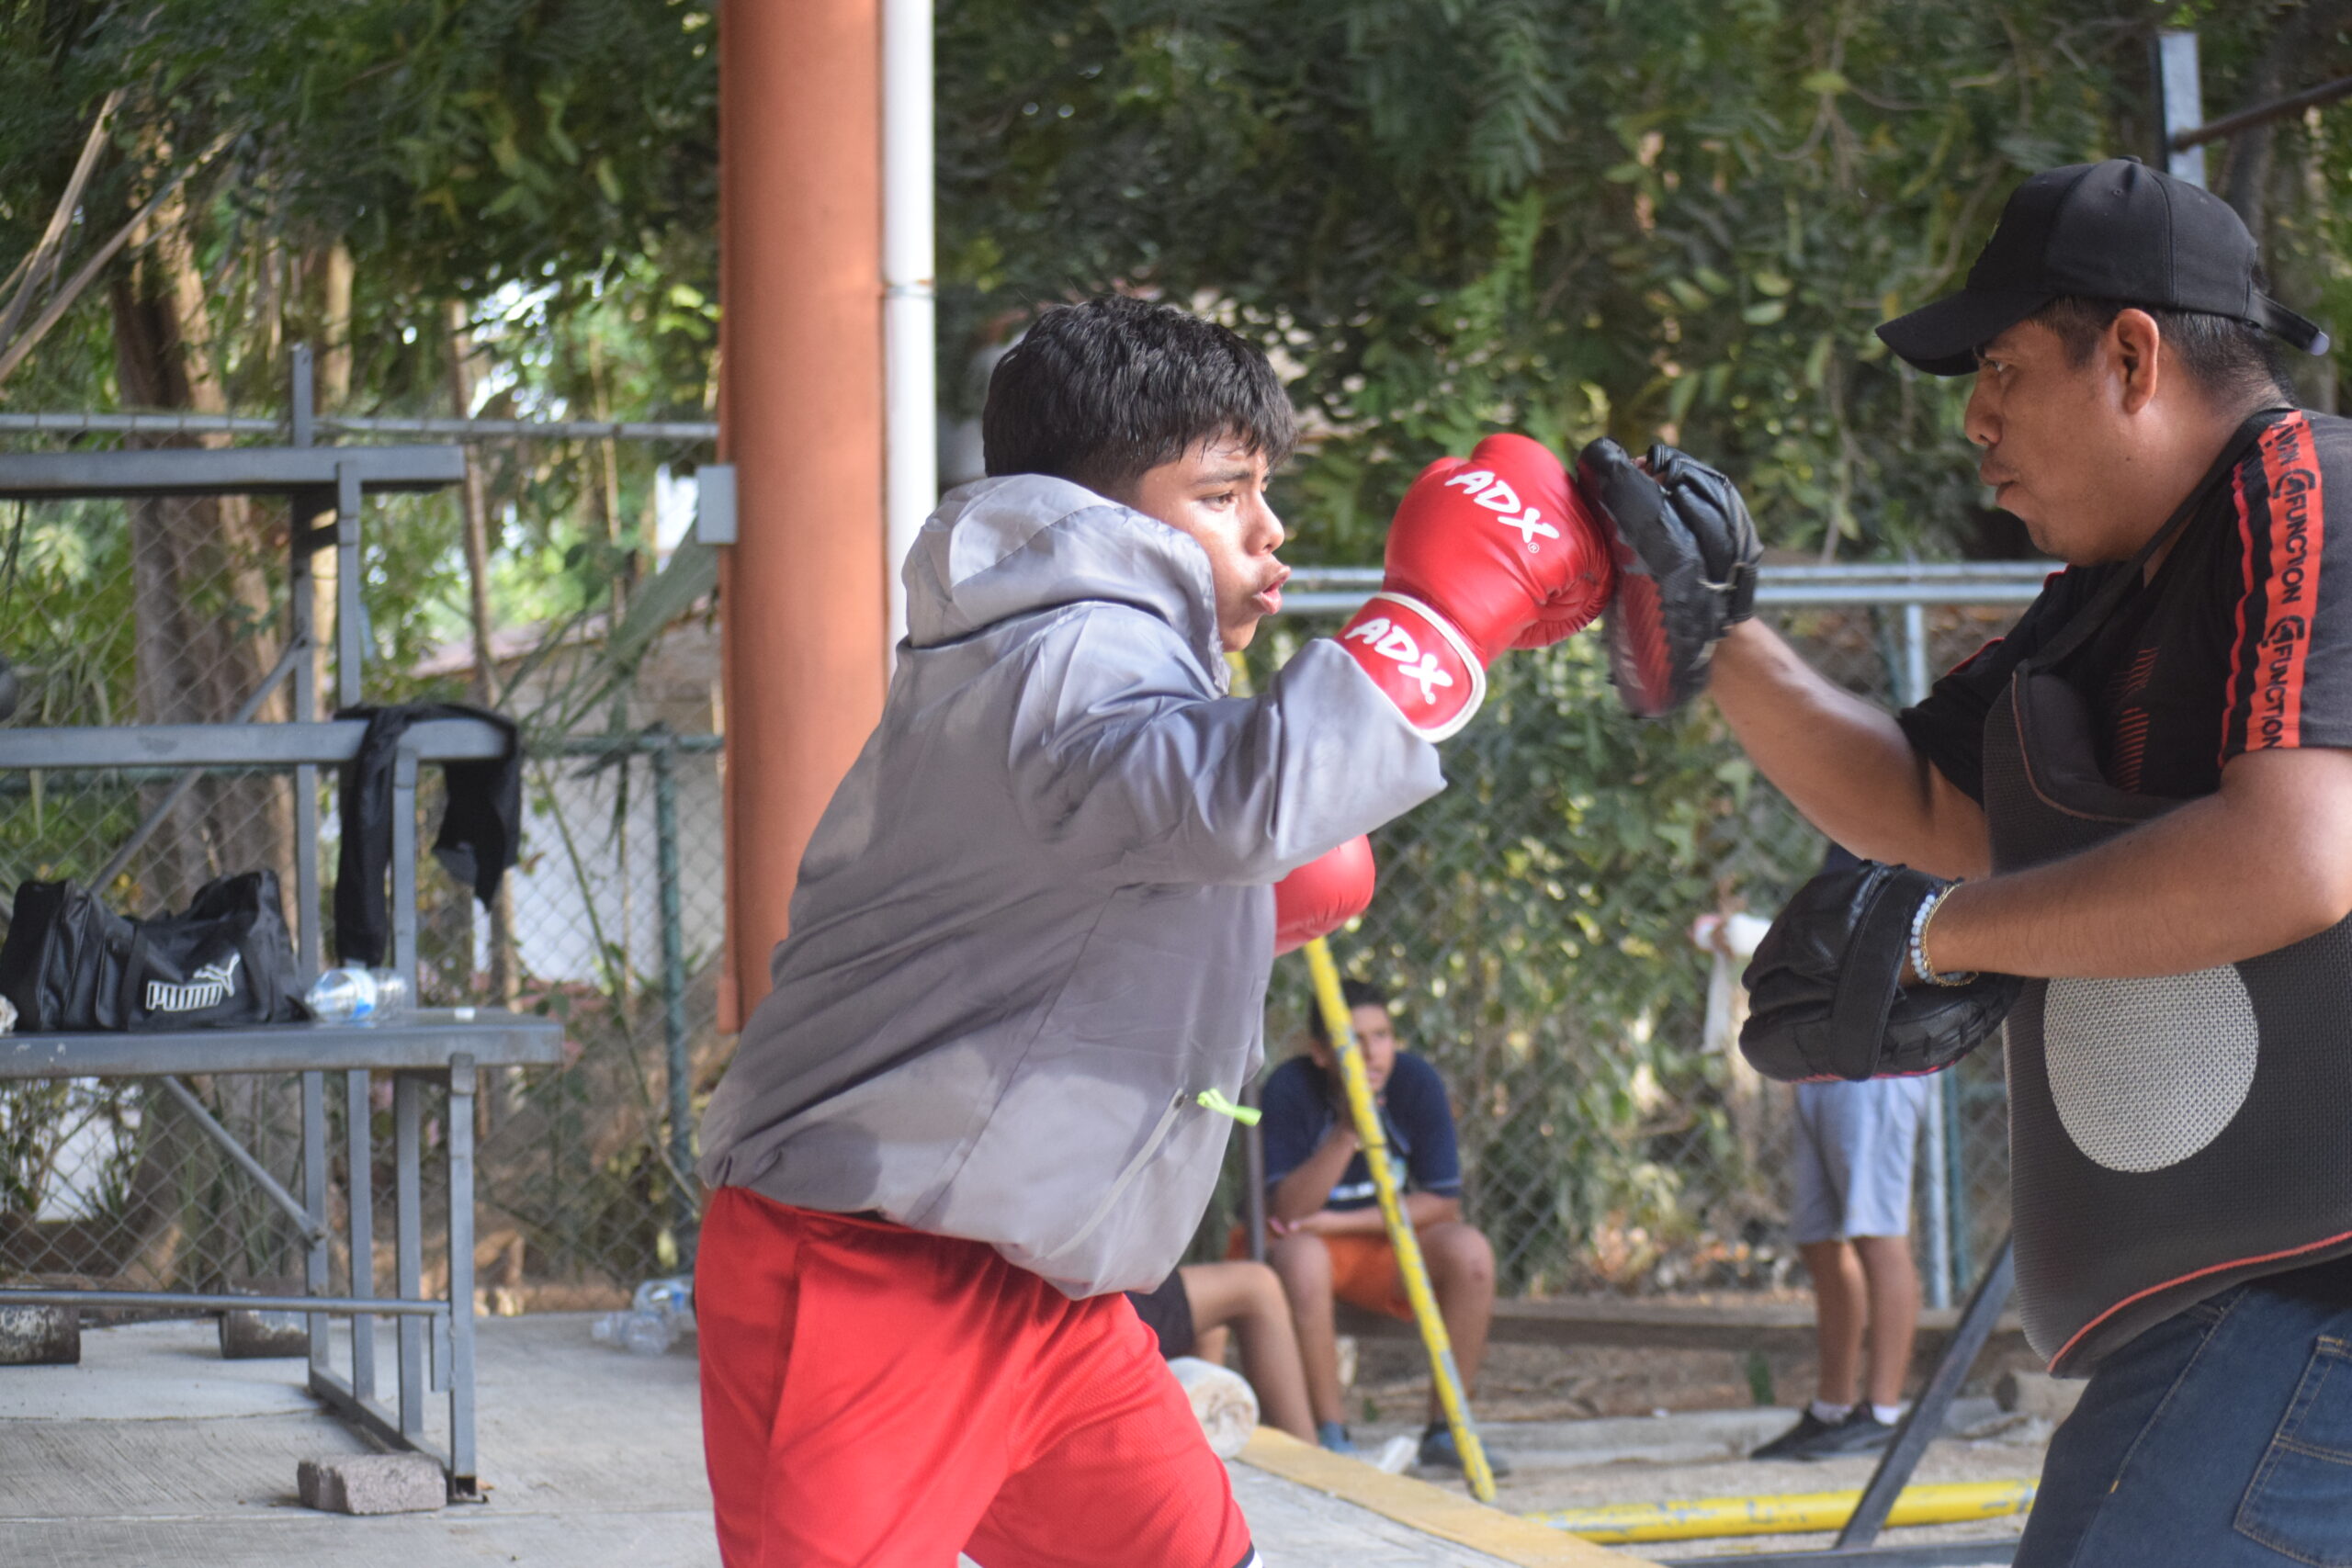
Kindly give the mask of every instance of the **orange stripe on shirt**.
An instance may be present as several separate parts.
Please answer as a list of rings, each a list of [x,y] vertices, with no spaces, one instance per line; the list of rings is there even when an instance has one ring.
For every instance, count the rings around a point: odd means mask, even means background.
[[[2268,528],[2263,632],[2256,648],[2256,679],[2245,741],[2246,750],[2298,747],[2301,743],[2300,724],[2311,623],[2318,604],[2324,525],[2322,483],[2307,417],[2298,412],[2273,424],[2259,439],[2266,480]],[[2252,525],[2242,505],[2240,525],[2246,529],[2249,566],[2253,553]]]
[[[2245,468],[2242,463],[2233,474],[2231,489],[2241,537],[2241,588],[2233,611],[2234,620],[2230,648],[2231,668],[2224,692],[2222,719],[2222,728],[2216,765],[2223,765],[2245,748],[2232,750],[2232,733],[2242,699],[2250,713],[2246,731],[2250,739],[2254,728],[2250,716],[2254,700],[2252,684],[2244,667],[2247,646],[2246,606],[2254,580],[2254,541],[2245,491]]]

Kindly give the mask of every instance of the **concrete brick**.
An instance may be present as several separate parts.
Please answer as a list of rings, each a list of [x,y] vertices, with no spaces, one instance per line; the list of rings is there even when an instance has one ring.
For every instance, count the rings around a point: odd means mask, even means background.
[[[291,1313],[235,1310],[222,1313],[219,1320],[219,1346],[223,1359],[277,1359],[307,1356],[309,1348],[304,1316]]]
[[[82,1358],[77,1308],[40,1305],[0,1305],[0,1365],[76,1365]]]
[[[2001,1409],[2059,1422],[2070,1415],[2086,1385],[2085,1380],[2058,1378],[2028,1371],[2014,1371],[2005,1373],[1995,1384],[1995,1398]]]
[[[447,1481],[438,1463],[425,1455],[408,1453],[340,1456],[330,1460],[302,1460],[298,1469],[298,1491],[303,1506],[322,1511],[364,1516],[437,1510],[447,1505]]]

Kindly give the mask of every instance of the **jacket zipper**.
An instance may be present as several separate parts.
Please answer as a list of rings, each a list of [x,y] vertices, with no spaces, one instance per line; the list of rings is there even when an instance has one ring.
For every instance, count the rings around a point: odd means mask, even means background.
[[[1086,1240],[1112,1212],[1134,1179],[1156,1155],[1189,1099],[1181,1089],[1174,1094],[1138,1153],[1127,1163],[1112,1184],[1101,1203],[1074,1235],[1055,1250],[1055,1256],[1066,1255]]]
[[[1213,1087],[1201,1091],[1195,1098],[1195,1103],[1211,1111],[1229,1118],[1244,1126],[1257,1126],[1261,1120],[1262,1112],[1258,1109],[1238,1103],[1227,1098],[1222,1092]]]

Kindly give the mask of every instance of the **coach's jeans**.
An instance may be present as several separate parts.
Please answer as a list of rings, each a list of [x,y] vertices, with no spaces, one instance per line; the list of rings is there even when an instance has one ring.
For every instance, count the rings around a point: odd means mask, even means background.
[[[2352,1568],[2352,1308],[2256,1284],[2233,1288],[2157,1325],[2112,1354],[2093,1374],[2075,1410],[2053,1435],[2036,1502],[2015,1562],[2018,1568],[2285,1568],[2289,1563]]]

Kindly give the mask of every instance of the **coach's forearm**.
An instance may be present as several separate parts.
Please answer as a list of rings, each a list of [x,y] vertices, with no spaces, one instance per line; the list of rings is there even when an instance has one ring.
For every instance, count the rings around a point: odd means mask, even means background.
[[[1834,684],[1807,665],[1781,638],[1753,619],[1735,626],[1714,651],[1709,691],[1749,758],[1816,828],[1859,856],[1915,866],[1942,875],[1979,875],[1989,866],[1989,839],[1982,811],[1917,752],[1892,715]]]
[[[2038,977],[2128,977],[2187,973],[2250,959],[2325,931],[2352,913],[2352,752],[2312,750],[2240,757],[2224,773],[2222,789],[2077,854],[2020,872],[1962,885],[1948,897],[1928,930],[1927,954],[1939,971],[1989,970]]]

